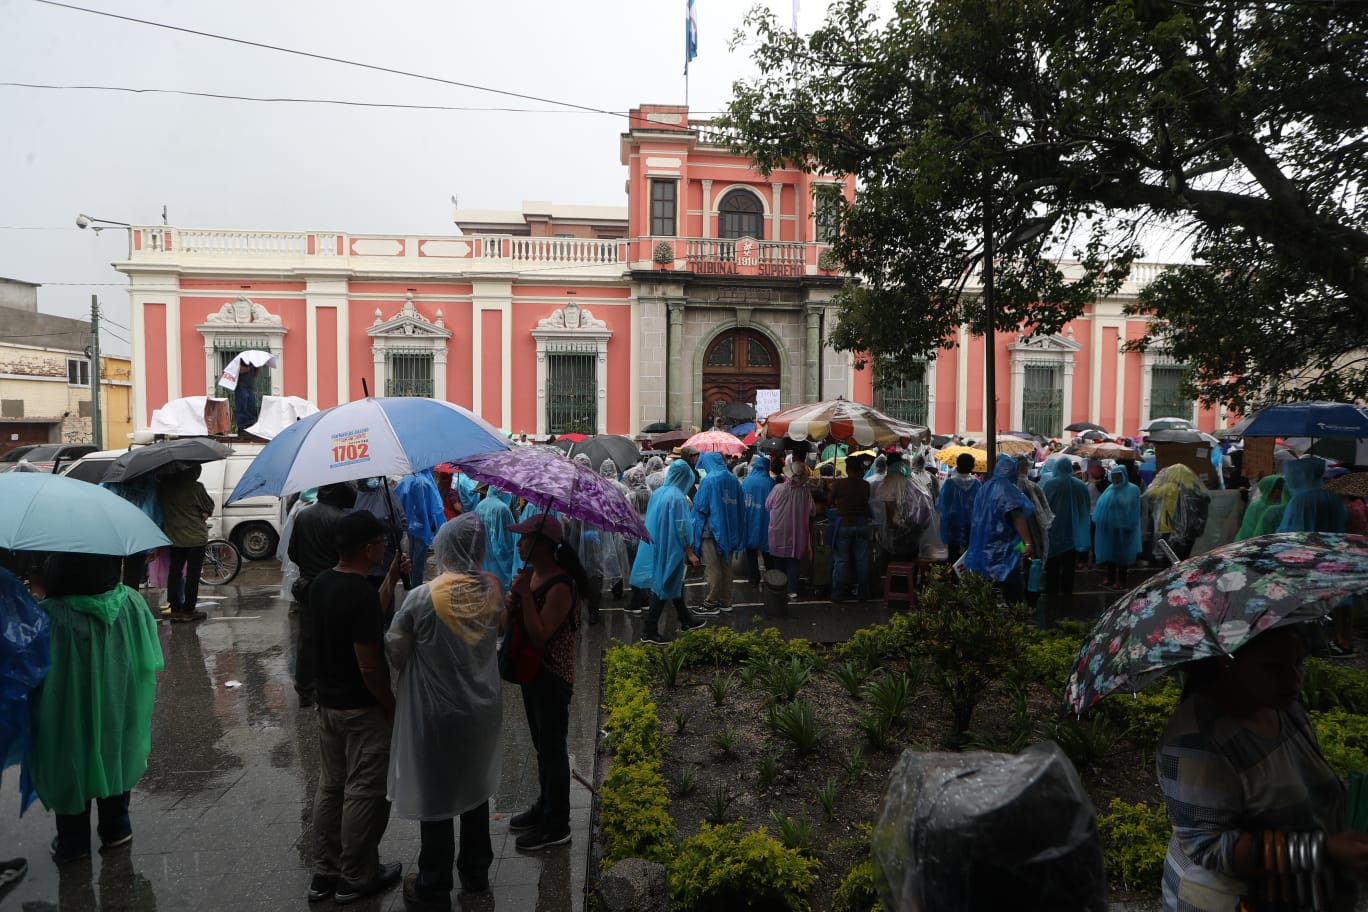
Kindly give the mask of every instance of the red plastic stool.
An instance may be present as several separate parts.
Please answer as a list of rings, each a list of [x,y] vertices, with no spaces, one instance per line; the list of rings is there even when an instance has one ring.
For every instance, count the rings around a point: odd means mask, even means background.
[[[884,581],[884,603],[886,607],[894,603],[903,603],[909,608],[916,607],[918,601],[917,592],[930,568],[935,565],[936,561],[921,558],[908,561],[894,561],[887,565]]]

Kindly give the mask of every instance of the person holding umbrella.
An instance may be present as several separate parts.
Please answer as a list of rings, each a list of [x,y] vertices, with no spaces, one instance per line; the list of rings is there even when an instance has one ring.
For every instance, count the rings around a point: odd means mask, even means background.
[[[205,547],[209,541],[207,521],[214,511],[214,503],[199,480],[200,466],[193,465],[160,479],[158,495],[163,515],[164,529],[171,543],[167,585],[167,597],[170,607],[169,619],[173,622],[191,622],[206,619],[206,613],[197,609],[199,582]]]
[[[58,553],[49,557],[43,576],[47,594],[40,606],[50,620],[51,668],[30,697],[33,710],[33,740],[29,763],[39,800],[56,815],[57,833],[50,850],[58,867],[91,855],[90,802],[96,803],[102,852],[129,844],[134,836],[129,814],[130,792],[145,772],[151,748],[151,725],[157,674],[165,666],[154,619],[140,595],[120,582],[120,561],[116,556]]]
[[[1347,793],[1343,783],[1325,759],[1299,697],[1304,652],[1300,635],[1288,624],[1260,634],[1229,655],[1203,659],[1188,665],[1182,701],[1165,729],[1157,755],[1159,780],[1173,830],[1166,858],[1162,886],[1164,910],[1228,910],[1263,905],[1269,880],[1289,868],[1287,845],[1292,834],[1308,834],[1322,844],[1329,874],[1335,882],[1333,909],[1354,909],[1356,889],[1352,879],[1368,876],[1368,834],[1346,828]]]

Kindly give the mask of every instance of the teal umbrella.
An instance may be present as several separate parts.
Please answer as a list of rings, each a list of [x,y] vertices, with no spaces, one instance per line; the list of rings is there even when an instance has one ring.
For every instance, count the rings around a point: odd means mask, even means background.
[[[47,473],[7,473],[0,476],[0,547],[16,551],[68,552],[124,556],[171,544],[166,536],[140,509],[110,491],[90,483]]]

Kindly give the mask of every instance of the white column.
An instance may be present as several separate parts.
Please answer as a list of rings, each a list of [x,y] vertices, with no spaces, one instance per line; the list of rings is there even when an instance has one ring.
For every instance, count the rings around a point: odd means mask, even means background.
[[[214,368],[215,361],[214,336],[205,336],[203,345],[206,382],[206,390],[205,395],[211,397],[216,396],[216,379]]]
[[[1152,410],[1152,370],[1157,360],[1154,352],[1148,349],[1142,353],[1142,370],[1140,379],[1141,389],[1140,420],[1142,424],[1155,417]]]
[[[441,401],[447,401],[447,349],[446,340],[442,340],[440,344],[434,344],[433,349],[434,375],[434,398]]]
[[[777,242],[781,239],[781,204],[783,183],[772,182],[771,229],[771,235],[770,240]]]
[[[1012,353],[1010,374],[1011,380],[1010,405],[1010,428],[1018,428],[1022,426],[1024,407],[1024,375],[1025,361],[1017,353]],[[985,429],[985,434],[993,433],[995,429]]]
[[[601,434],[607,433],[607,339],[597,342],[596,369],[597,402],[596,409],[597,422],[596,433]]]
[[[385,350],[373,340],[372,345],[373,367],[373,384],[371,388],[372,396],[379,397],[385,395],[386,370]]]
[[[927,426],[935,430],[936,416],[936,390],[938,351],[932,353],[925,362],[924,377],[927,390]]]
[[[546,409],[547,403],[546,395],[547,381],[546,343],[542,340],[536,340],[536,388],[537,392],[536,407],[536,436],[540,438],[546,436],[547,430]]]
[[[707,239],[712,238],[712,203],[711,199],[713,179],[702,179],[702,238]],[[681,193],[684,187],[680,187]]]
[[[1063,361],[1063,397],[1062,422],[1058,432],[1063,434],[1063,426],[1072,423],[1071,412],[1073,395],[1073,379],[1075,367],[1076,357],[1073,353],[1069,353]]]
[[[283,356],[283,334],[274,333],[269,336],[269,351],[276,358],[277,369],[271,371],[271,395],[278,396],[283,395],[283,378],[285,366],[285,360]]]

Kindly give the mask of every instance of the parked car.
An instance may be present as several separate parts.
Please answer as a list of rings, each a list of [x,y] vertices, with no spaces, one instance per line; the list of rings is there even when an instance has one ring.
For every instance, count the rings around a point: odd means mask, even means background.
[[[225,538],[233,542],[245,558],[255,560],[274,556],[280,535],[280,498],[273,496],[257,496],[226,506],[224,502],[264,444],[233,443],[231,454],[223,460],[203,464],[200,479],[216,505],[210,520],[210,534],[212,538]],[[120,449],[90,453],[63,471],[67,476],[98,484],[111,463],[128,450]]]
[[[58,462],[65,465],[95,451],[96,447],[92,444],[40,444],[29,447],[21,447],[6,454],[0,461],[0,473],[14,471],[22,460],[41,471],[49,473]]]

